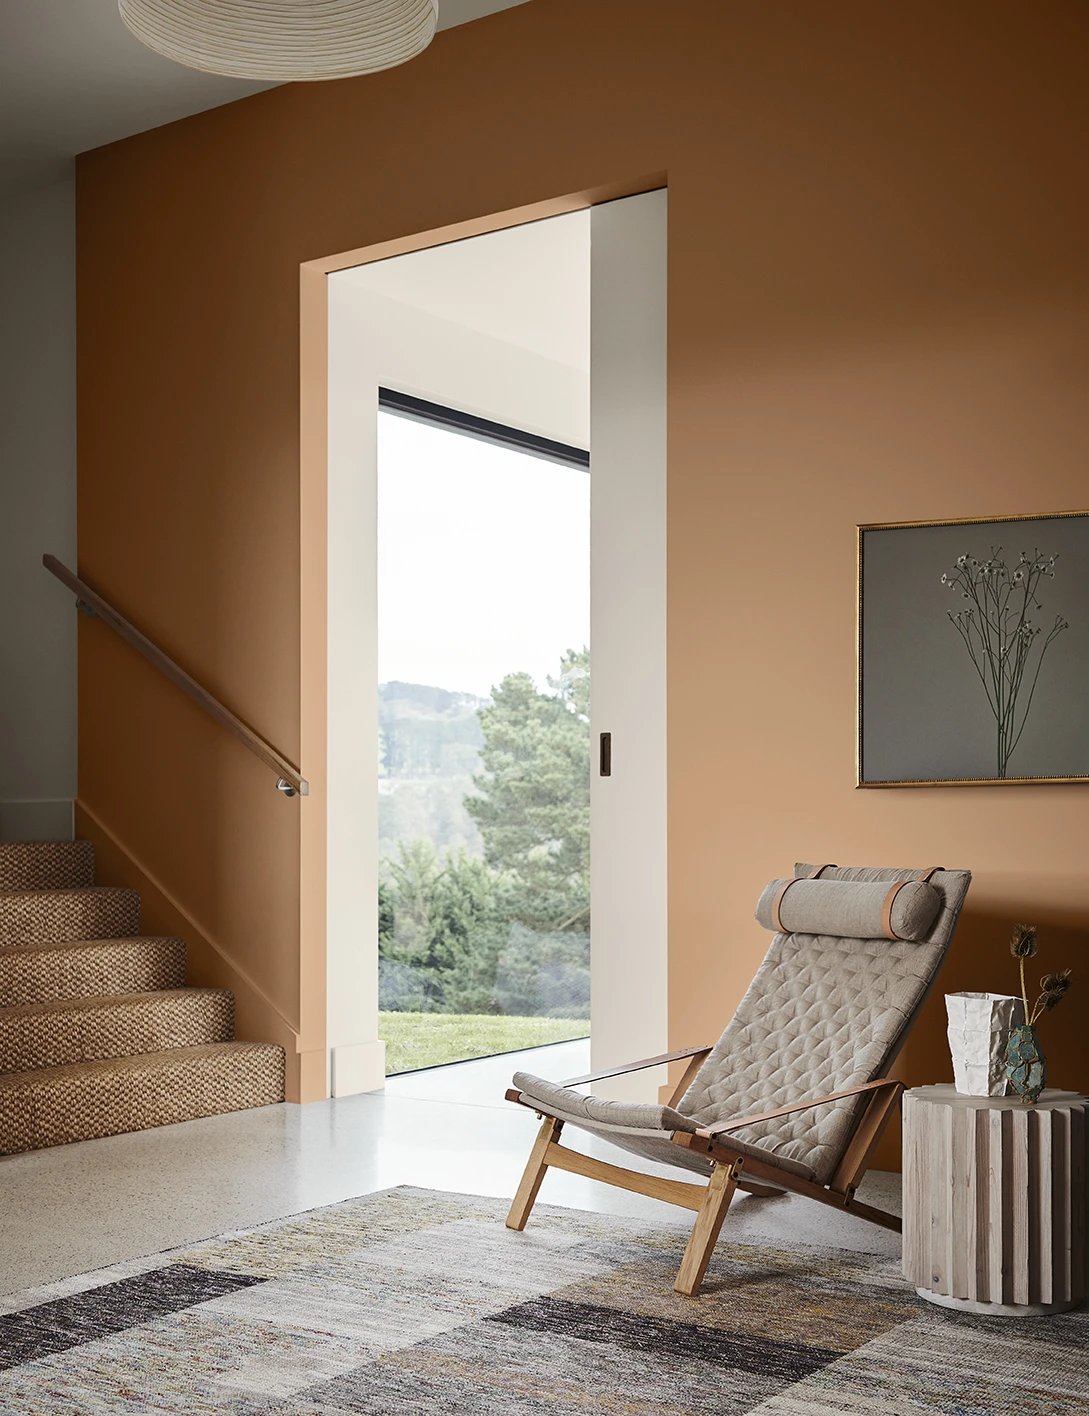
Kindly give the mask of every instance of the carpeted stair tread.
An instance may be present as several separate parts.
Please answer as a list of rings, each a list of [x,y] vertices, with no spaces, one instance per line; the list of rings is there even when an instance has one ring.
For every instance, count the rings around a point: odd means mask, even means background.
[[[0,843],[0,1155],[132,1131],[284,1101],[285,1057],[281,1046],[233,1041],[234,997],[228,990],[186,988],[186,948],[183,939],[140,935],[140,896],[135,890],[94,886],[94,850],[90,841]]]
[[[8,1154],[159,1126],[284,1101],[285,1056],[282,1047],[264,1043],[227,1042],[179,1048],[118,1059],[94,1061],[0,1076],[0,1153]]]
[[[184,940],[169,937],[137,936],[34,943],[0,948],[0,1008],[28,1004],[182,988],[186,981],[186,954]]]
[[[0,941],[4,946],[42,941],[57,942],[137,935],[140,928],[140,897],[136,891],[107,887],[93,887],[84,889],[60,890],[19,890],[0,893]]]
[[[0,1009],[0,1074],[18,1072],[229,1041],[233,1038],[234,999],[230,991],[215,989],[176,989],[28,1004]]]
[[[87,841],[0,842],[0,891],[16,891],[54,889],[81,889],[91,887],[94,882],[94,854],[92,842]]]

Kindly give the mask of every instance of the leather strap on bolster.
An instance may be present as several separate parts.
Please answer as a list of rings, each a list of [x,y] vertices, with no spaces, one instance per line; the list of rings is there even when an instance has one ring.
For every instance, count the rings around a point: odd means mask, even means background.
[[[787,933],[789,932],[782,923],[780,910],[781,904],[788,890],[800,877],[795,877],[785,882],[777,893],[771,907],[771,917],[774,929],[778,932]],[[829,863],[818,866],[809,874],[808,879],[818,879],[824,870],[830,868],[835,868],[834,864]]]
[[[885,937],[895,941],[901,938],[892,927],[891,918],[894,902],[899,892],[907,883],[918,882],[928,882],[935,872],[944,868],[940,866],[934,866],[916,874],[908,880],[894,882],[886,895],[882,909],[882,927]]]

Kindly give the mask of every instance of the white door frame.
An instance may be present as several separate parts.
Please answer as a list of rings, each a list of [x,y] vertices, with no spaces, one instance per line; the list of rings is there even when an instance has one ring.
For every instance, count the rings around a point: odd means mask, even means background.
[[[596,1071],[667,1051],[668,946],[666,726],[666,313],[667,195],[664,189],[596,206],[591,212],[591,577],[593,773],[591,791],[592,1000],[591,1035],[592,1066]],[[596,1091],[621,1100],[657,1100],[658,1086],[667,1080],[664,1067],[597,1084]],[[597,749],[602,732],[611,734],[612,775],[602,777]]]

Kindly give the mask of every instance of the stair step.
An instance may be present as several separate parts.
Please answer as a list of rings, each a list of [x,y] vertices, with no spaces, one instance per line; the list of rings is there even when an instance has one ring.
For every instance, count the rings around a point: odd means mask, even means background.
[[[0,891],[16,891],[54,889],[82,889],[94,885],[94,851],[91,841],[42,841],[38,842],[0,842]]]
[[[37,942],[57,942],[137,935],[140,928],[140,897],[136,891],[104,887],[70,890],[23,890],[0,893],[0,945],[12,945]]]
[[[30,1004],[0,1009],[0,1074],[63,1066],[71,1064],[229,1041],[233,1038],[234,999],[230,991],[214,989],[179,989]]]
[[[0,949],[0,1007],[183,988],[186,981],[185,942],[178,938],[143,936],[75,940],[58,943],[40,943]]]
[[[226,1042],[209,1045],[186,1047],[122,1058],[82,1063],[0,1076],[0,1154],[7,1154],[144,1129],[284,1101],[285,1056],[282,1047],[263,1043]]]

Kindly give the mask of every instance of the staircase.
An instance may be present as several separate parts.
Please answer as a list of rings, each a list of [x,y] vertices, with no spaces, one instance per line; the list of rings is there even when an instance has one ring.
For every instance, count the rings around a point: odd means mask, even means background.
[[[140,896],[132,890],[95,887],[93,847],[89,841],[0,843],[0,1155],[137,1130],[284,1101],[285,1058],[281,1046],[234,1041],[234,997],[228,990],[186,988],[185,944],[182,939],[140,936]]]

